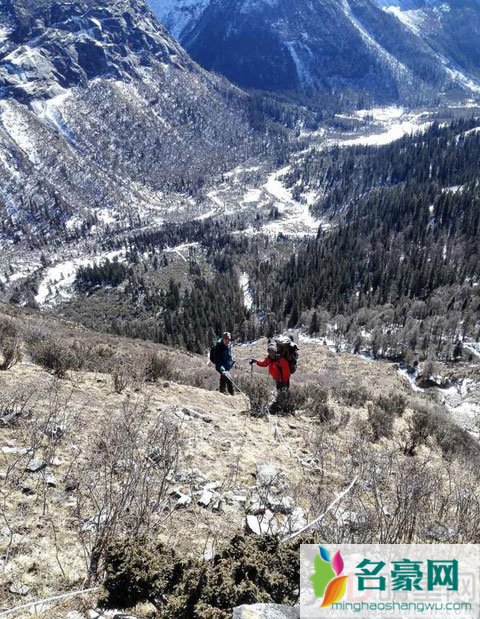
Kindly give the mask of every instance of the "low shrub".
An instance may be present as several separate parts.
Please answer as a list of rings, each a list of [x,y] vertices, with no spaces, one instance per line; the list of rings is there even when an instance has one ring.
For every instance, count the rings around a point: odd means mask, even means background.
[[[217,555],[207,563],[186,560],[173,551],[160,544],[150,544],[143,540],[122,541],[112,546],[107,553],[105,589],[102,605],[117,608],[129,608],[141,602],[150,602],[159,610],[162,619],[230,619],[234,607],[258,602],[294,605],[298,600],[299,560],[298,548],[288,544],[282,544],[277,537],[262,537],[238,535]]]
[[[368,418],[373,434],[374,441],[378,441],[382,438],[391,438],[393,435],[393,431],[395,415],[392,410],[385,410],[376,405],[370,405],[368,411]]]
[[[430,402],[414,401],[409,404],[413,412],[410,424],[410,433],[409,442],[405,447],[404,452],[408,455],[413,456],[419,446],[426,443],[429,438],[435,439],[443,454],[448,459],[460,456],[472,460],[480,460],[480,447],[477,441],[466,431],[449,418],[445,410],[440,406]]]
[[[154,352],[147,359],[144,372],[145,382],[155,383],[159,380],[172,380],[174,373],[171,361],[167,355]]]
[[[0,362],[0,370],[3,371],[9,370],[21,360],[21,352],[22,342],[18,328],[15,322],[10,319],[2,317],[0,320],[0,354],[2,358]]]
[[[33,362],[50,371],[59,378],[65,378],[67,371],[80,369],[82,364],[73,349],[66,346],[49,334],[41,337],[34,337],[29,343],[29,352]]]
[[[404,414],[406,407],[406,398],[402,394],[398,393],[391,393],[391,394],[377,398],[376,403],[383,411],[390,412],[394,415],[398,417],[402,416]]]
[[[250,414],[254,417],[264,417],[268,415],[269,411],[270,396],[271,392],[269,385],[265,380],[259,379],[253,377],[245,378],[243,377],[238,380],[238,386],[248,398],[250,402]]]
[[[352,407],[363,407],[370,398],[371,397],[368,391],[365,387],[361,386],[357,386],[353,387],[350,387],[343,389],[338,393],[338,397],[341,403],[347,406]]]

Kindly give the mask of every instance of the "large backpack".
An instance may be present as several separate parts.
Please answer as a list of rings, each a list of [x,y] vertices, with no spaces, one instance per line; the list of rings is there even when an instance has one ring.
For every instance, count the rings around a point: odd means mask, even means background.
[[[218,354],[217,347],[217,343],[216,343],[211,347],[209,357],[211,362],[215,365],[217,365]]]
[[[299,354],[299,349],[298,345],[294,342],[293,338],[288,336],[279,336],[274,339],[277,346],[277,351],[279,356],[285,358],[289,365],[291,374],[295,373],[297,369]]]

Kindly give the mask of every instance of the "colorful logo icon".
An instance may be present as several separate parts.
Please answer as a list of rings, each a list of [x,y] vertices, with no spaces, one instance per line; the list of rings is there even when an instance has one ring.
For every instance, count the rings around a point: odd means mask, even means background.
[[[314,566],[315,570],[310,579],[312,583],[315,597],[324,599],[323,600],[320,608],[327,608],[340,601],[345,596],[348,576],[342,574],[344,567],[344,563],[340,552],[337,552],[332,559],[329,551],[324,546],[319,546],[319,554],[315,557]]]

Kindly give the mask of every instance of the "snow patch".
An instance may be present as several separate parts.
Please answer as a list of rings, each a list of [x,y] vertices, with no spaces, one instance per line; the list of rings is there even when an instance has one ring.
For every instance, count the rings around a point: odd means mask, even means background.
[[[250,286],[250,282],[248,274],[244,272],[240,275],[239,284],[244,296],[244,304],[247,310],[252,310],[254,305],[253,297],[251,293]]]
[[[179,41],[183,32],[187,29],[189,25],[196,22],[200,16],[205,10],[209,4],[210,0],[148,0],[151,10],[173,35]]]
[[[290,167],[288,166],[270,174],[264,186],[266,190],[274,199],[274,206],[279,210],[280,218],[270,222],[264,227],[263,231],[274,235],[283,234],[287,236],[297,236],[299,237],[316,235],[321,222],[313,217],[308,203],[300,203],[293,198],[290,189],[286,187],[281,178],[290,171]]]
[[[11,139],[27,156],[33,164],[39,163],[41,159],[37,151],[36,143],[31,139],[30,128],[28,123],[26,114],[22,111],[18,105],[9,101],[0,101],[0,121],[4,129]]]
[[[419,10],[402,10],[399,6],[389,6],[383,7],[385,11],[393,15],[406,27],[416,34],[421,34],[423,25],[425,20],[425,14]]]
[[[0,44],[7,40],[11,31],[11,30],[7,28],[4,26],[0,26]]]
[[[258,202],[260,199],[262,192],[262,190],[257,188],[250,188],[252,189],[248,189],[244,196],[242,200],[243,203],[249,203]]]
[[[71,96],[72,92],[71,90],[65,90],[64,92],[50,99],[33,101],[31,104],[32,109],[39,118],[51,126],[64,136],[70,143],[74,140],[73,135],[62,115],[62,109],[67,99]]]
[[[359,118],[366,118],[369,111],[372,117],[385,125],[381,131],[368,135],[363,135],[358,137],[345,140],[338,142],[343,146],[379,146],[389,144],[400,139],[406,135],[424,132],[432,125],[432,121],[422,122],[423,114],[404,114],[402,108],[389,107],[384,109],[368,110],[357,112]]]
[[[92,266],[106,260],[120,259],[125,254],[124,250],[120,250],[105,253],[91,257],[78,257],[63,261],[47,269],[43,278],[39,286],[35,301],[40,305],[54,304],[60,300],[66,300],[72,297],[72,293],[71,289],[76,279],[77,272],[80,267]]]
[[[312,55],[310,50],[299,40],[287,42],[285,44],[295,65],[299,84],[304,87],[312,86],[313,82],[310,70],[302,58],[305,54],[311,57]]]

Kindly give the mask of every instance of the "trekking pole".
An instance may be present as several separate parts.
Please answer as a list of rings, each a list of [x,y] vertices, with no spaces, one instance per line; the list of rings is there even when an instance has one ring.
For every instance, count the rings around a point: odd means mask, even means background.
[[[236,384],[233,380],[229,372],[225,372],[225,374],[224,374],[232,384],[237,390],[238,392],[248,398],[248,397]]]

